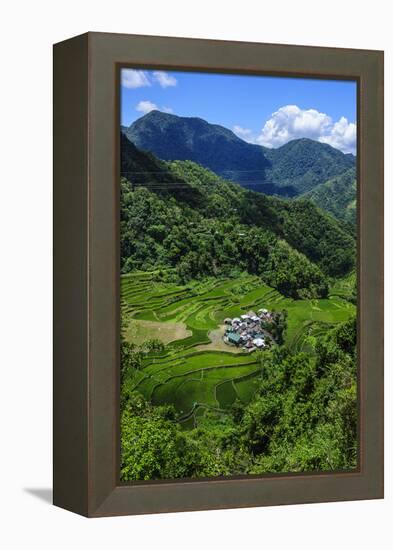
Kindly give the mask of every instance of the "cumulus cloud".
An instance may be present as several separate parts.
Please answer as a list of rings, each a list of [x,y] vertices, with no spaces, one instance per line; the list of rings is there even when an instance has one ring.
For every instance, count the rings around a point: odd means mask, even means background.
[[[236,125],[235,125],[232,130],[239,137],[245,141],[252,142],[250,143],[255,143],[255,139],[256,139],[251,129],[240,127],[242,126]]]
[[[149,100],[142,100],[136,105],[135,109],[140,112],[144,114],[144,115],[154,110],[159,110],[163,112],[173,114],[174,112],[172,108],[167,106],[163,106],[161,109],[157,104],[154,103]]]
[[[133,69],[122,69],[121,74],[121,82],[123,87],[133,89],[142,87],[151,86],[155,83],[159,84],[163,88],[172,87],[177,85],[177,81],[175,77],[164,71],[155,71],[149,74],[146,71]]]
[[[345,152],[351,152],[356,155],[356,143],[357,131],[356,124],[347,122],[349,121],[345,117],[341,117],[340,120],[333,125],[330,135],[322,136],[320,137],[319,141],[330,144],[332,146]]]
[[[142,100],[135,106],[136,110],[144,114],[146,114],[154,110],[157,110],[158,108],[156,104],[148,100]]]
[[[161,87],[165,88],[175,86],[177,85],[177,81],[176,78],[166,72],[162,71],[154,71],[153,74],[154,79],[158,82]]]
[[[239,126],[234,126],[233,130],[236,135],[248,142],[262,145],[271,148],[276,148],[286,143],[291,140],[301,138],[309,138],[320,142],[329,144],[345,153],[351,153],[356,154],[356,124],[349,122],[345,117],[341,117],[339,121],[334,122],[332,118],[326,114],[314,109],[304,110],[295,105],[286,105],[274,112],[264,125],[259,135],[252,132],[250,129]]]
[[[338,122],[334,122],[331,117],[326,114],[313,109],[304,110],[295,105],[287,105],[282,107],[272,114],[270,119],[266,121],[260,135],[256,137],[256,142],[267,147],[278,147],[286,143],[291,140],[299,138],[308,138],[332,145],[345,153],[351,152],[355,154],[356,150],[356,124],[350,122],[343,116]]]
[[[123,87],[131,89],[143,87],[148,86],[152,86],[149,78],[145,71],[140,70],[128,69],[122,69],[121,74],[121,83]]]

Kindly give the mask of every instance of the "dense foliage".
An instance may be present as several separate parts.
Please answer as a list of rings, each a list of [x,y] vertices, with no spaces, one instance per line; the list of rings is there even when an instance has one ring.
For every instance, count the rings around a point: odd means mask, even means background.
[[[301,199],[289,202],[271,198],[281,218],[281,234],[289,244],[307,256],[309,260],[317,264],[325,274],[334,277],[340,277],[350,272],[355,267],[355,240],[352,228],[348,228],[346,224],[337,223],[330,215],[318,209],[309,200]]]
[[[340,175],[335,177],[316,187],[307,194],[307,198],[311,199],[317,206],[333,215],[337,218],[348,222],[352,224],[356,223],[356,196],[357,192],[356,179],[356,170],[353,168]]]
[[[247,190],[188,160],[164,161],[138,148],[122,135],[121,223],[121,269],[123,273],[153,272],[159,282],[179,289],[162,307],[163,316],[156,315],[152,305],[160,301],[161,287],[147,301],[150,315],[140,318],[166,322],[168,312],[184,311],[178,301],[188,301],[208,281],[240,281],[230,290],[226,289],[222,298],[228,306],[229,292],[246,293],[267,283],[267,293],[276,293],[282,307],[274,316],[270,331],[276,343],[271,349],[248,356],[255,381],[255,390],[247,399],[224,402],[217,400],[219,407],[207,406],[203,416],[186,429],[184,423],[193,411],[170,405],[155,405],[139,393],[141,380],[158,385],[162,383],[151,378],[145,365],[156,360],[159,369],[165,366],[158,361],[165,356],[176,378],[178,367],[188,371],[188,361],[203,361],[202,351],[179,353],[173,363],[173,350],[178,344],[181,352],[196,342],[206,345],[207,333],[201,326],[202,313],[212,315],[206,303],[218,297],[219,290],[213,287],[190,306],[190,316],[195,315],[192,335],[164,346],[160,340],[152,338],[137,346],[123,341],[121,347],[121,476],[123,481],[263,473],[348,469],[357,466],[356,318],[329,329],[330,315],[330,300],[314,300],[330,296],[344,303],[347,320],[353,313],[345,299],[356,304],[355,241],[352,224],[334,218],[305,197],[289,201]],[[286,345],[287,316],[281,295],[298,300],[304,298],[314,320],[320,307],[326,307],[329,317],[299,328],[307,330],[299,347]],[[298,164],[306,175],[304,189],[333,170],[328,160],[326,170],[318,167],[318,153],[308,160],[294,144],[290,150],[301,159]],[[285,183],[302,177],[292,170],[289,152],[276,171]],[[221,139],[231,141],[232,137],[219,129],[214,157],[219,160]],[[131,287],[127,304],[138,314],[141,306]],[[292,299],[287,301],[291,326],[304,317],[295,315]],[[137,284],[142,294],[152,280],[144,281],[145,273],[139,273],[142,277]],[[329,146],[324,146],[324,153],[331,159]],[[196,397],[189,406],[198,406]],[[171,402],[172,392],[168,399],[157,402]]]
[[[123,174],[129,177],[121,182],[121,266],[124,274],[135,269],[174,268],[181,282],[210,275],[233,276],[242,271],[258,275],[286,296],[298,297],[327,296],[328,284],[327,276],[343,275],[353,269],[355,254],[355,239],[340,223],[316,208],[311,202],[303,200],[288,201],[245,190],[220,178],[211,172],[190,161],[165,163],[127,143],[123,143],[127,154],[123,154]]]
[[[280,185],[291,185],[297,190],[298,194],[304,193],[333,177],[342,173],[355,166],[355,157],[350,154],[345,154],[329,145],[305,138],[290,141],[277,149],[269,149],[265,152],[265,156],[271,161],[271,167],[266,170],[266,179]]]
[[[315,356],[291,353],[286,348],[278,348],[260,355],[261,367],[259,387],[252,401],[247,406],[237,400],[227,415],[211,412],[195,429],[183,431],[177,422],[174,408],[170,406],[154,407],[136,392],[131,393],[123,392],[121,419],[122,433],[122,455],[121,474],[124,481],[150,479],[228,475],[250,473],[286,472],[347,469],[354,468],[357,460],[356,351],[356,327],[355,318],[332,330],[316,344]],[[122,380],[123,389],[127,384],[127,378],[133,376],[134,370],[130,365]]]

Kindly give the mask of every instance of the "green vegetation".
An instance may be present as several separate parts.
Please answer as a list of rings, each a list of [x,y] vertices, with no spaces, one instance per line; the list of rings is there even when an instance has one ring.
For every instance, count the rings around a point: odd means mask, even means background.
[[[181,283],[206,276],[233,276],[243,271],[260,276],[286,296],[297,298],[327,296],[329,276],[343,276],[355,267],[355,240],[345,226],[319,210],[307,200],[286,201],[245,190],[239,186],[228,182],[189,161],[163,164],[151,156],[130,148],[123,155],[123,164],[133,163],[135,174],[152,173],[152,179],[143,185],[129,184],[126,179],[122,179],[121,224],[121,267],[123,273],[139,270],[164,269],[172,268],[174,277]],[[167,185],[157,180],[167,178]]]
[[[125,135],[141,150],[150,151],[163,160],[191,160],[228,179],[240,182],[261,181],[264,177],[264,170],[270,164],[264,154],[264,148],[246,142],[237,137],[233,132],[221,126],[210,124],[201,118],[187,118],[156,111],[151,112],[135,121],[129,128],[124,129]]]
[[[196,404],[188,417],[183,416],[183,427],[174,405],[153,405],[137,391],[132,391],[123,399],[121,416],[122,444],[121,476],[124,481],[243,474],[260,474],[272,472],[291,472],[346,469],[355,468],[357,459],[356,384],[356,325],[353,318],[319,338],[314,354],[294,353],[284,348],[256,356],[255,364],[235,367],[232,380],[218,382],[218,367],[205,381],[197,378],[188,382],[188,392],[195,400],[215,382],[217,404],[206,404],[200,415],[196,413]],[[240,379],[239,372],[246,367],[258,373],[246,387],[247,375]],[[173,386],[169,392],[162,394],[162,399],[173,399]],[[178,395],[176,405],[182,406]]]
[[[271,168],[266,171],[266,178],[270,181],[274,182],[279,185],[290,185],[296,188],[298,194],[304,193],[327,181],[328,179],[341,174],[355,166],[355,159],[353,155],[349,154],[345,154],[327,144],[325,144],[306,138],[293,140],[276,149],[269,149],[265,151],[265,156],[271,161]]]
[[[325,274],[334,277],[342,277],[355,268],[355,241],[353,227],[343,223],[337,222],[328,214],[315,207],[313,203],[303,198],[289,202],[271,198],[276,210],[280,215],[282,226],[282,235],[290,245],[305,255],[311,261],[318,265]]]
[[[355,167],[319,185],[307,194],[307,198],[311,200],[322,209],[339,219],[355,225],[356,219],[356,197],[357,193],[356,180],[356,172]]]
[[[352,272],[347,276],[343,278],[335,280],[331,286],[330,291],[331,295],[345,299],[352,303],[356,305],[357,301],[357,280],[356,273]]]
[[[307,471],[355,468],[357,457],[356,322],[355,241],[351,227],[317,208],[311,201],[303,199],[288,201],[243,189],[190,161],[164,162],[138,149],[123,137],[122,170],[127,176],[121,180],[121,262],[122,334],[121,357],[121,477],[123,481],[280,472]],[[246,353],[241,349],[223,345],[224,319],[261,308],[275,312],[274,344],[269,350]]]
[[[129,318],[152,320],[169,323],[184,322],[192,332],[192,337],[171,343],[159,351],[141,351],[123,343],[122,418],[124,448],[122,474],[124,480],[174,477],[206,476],[355,467],[356,459],[356,373],[354,353],[354,306],[342,297],[334,296],[320,300],[295,300],[286,298],[251,275],[242,276],[244,292],[232,292],[238,288],[237,280],[211,279],[182,286],[162,281],[166,275],[154,272],[129,274],[122,277],[123,317],[125,327]],[[253,354],[238,354],[218,352],[211,350],[198,351],[199,347],[209,341],[209,332],[222,323],[225,315],[236,315],[252,307],[256,309],[263,307],[288,311],[285,349]],[[262,435],[257,429],[266,429],[266,418],[274,418],[274,426],[268,434]],[[343,336],[352,330],[352,343],[348,344]],[[141,408],[135,418],[135,399]],[[258,438],[265,441],[259,448]],[[287,441],[283,449],[279,441]]]

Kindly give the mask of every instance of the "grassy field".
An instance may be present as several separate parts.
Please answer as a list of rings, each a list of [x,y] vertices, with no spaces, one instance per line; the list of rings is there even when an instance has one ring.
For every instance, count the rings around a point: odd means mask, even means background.
[[[285,344],[295,351],[312,351],[316,338],[334,324],[348,319],[356,307],[345,299],[346,281],[336,287],[329,298],[317,300],[293,300],[284,297],[255,277],[246,275],[238,279],[222,280],[212,279],[183,286],[158,281],[157,274],[143,272],[121,276],[121,295],[126,328],[125,337],[131,342],[138,344],[144,339],[159,338],[167,344],[164,352],[147,355],[143,367],[134,377],[132,386],[155,404],[172,403],[179,413],[186,429],[195,426],[208,409],[223,413],[237,398],[246,403],[251,400],[260,374],[261,364],[257,354],[247,354],[229,346],[223,347],[219,337],[224,318],[237,316],[251,309],[287,310],[288,314]]]
[[[157,338],[165,344],[181,339],[192,336],[192,331],[187,329],[185,323],[170,323],[164,322],[146,321],[139,319],[130,318],[128,322],[125,337],[130,342],[139,345],[150,338]]]

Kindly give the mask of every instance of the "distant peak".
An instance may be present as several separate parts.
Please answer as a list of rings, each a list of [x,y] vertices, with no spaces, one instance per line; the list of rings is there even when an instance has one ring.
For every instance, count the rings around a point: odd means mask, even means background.
[[[295,138],[291,140],[290,140],[281,146],[284,146],[290,144],[302,143],[313,144],[317,143],[322,145],[322,143],[307,137],[301,137],[299,138]]]
[[[334,147],[328,143],[321,142],[321,141],[306,137],[297,138],[293,139],[274,149],[277,151],[281,149],[283,150],[292,148],[298,145],[302,145],[311,147],[315,148],[316,147],[321,149],[330,150],[336,151],[344,155],[345,155],[341,150]]]
[[[197,122],[201,124],[207,125],[212,127],[221,128],[227,131],[232,132],[228,129],[218,124],[212,123],[200,117],[194,116],[184,116],[176,115],[155,109],[136,119],[135,123],[136,122],[141,120],[152,119],[160,119],[175,120],[187,122]]]
[[[163,118],[180,118],[175,115],[171,113],[164,112],[157,109],[153,109],[141,117],[142,118],[154,118],[158,117]]]

